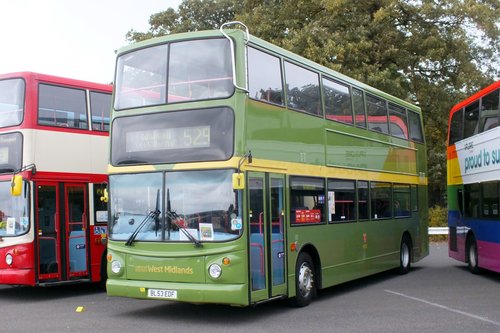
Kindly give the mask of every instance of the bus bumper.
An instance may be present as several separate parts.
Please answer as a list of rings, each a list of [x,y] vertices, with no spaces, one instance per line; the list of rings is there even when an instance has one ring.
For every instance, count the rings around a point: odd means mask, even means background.
[[[206,303],[227,304],[237,306],[245,306],[249,305],[249,293],[247,284],[209,284],[187,283],[163,282],[132,280],[108,279],[106,284],[107,294],[110,296],[117,296],[144,299],[164,300],[194,303]],[[165,291],[158,294],[167,296],[152,297],[148,296],[150,289]]]
[[[34,269],[4,268],[0,268],[0,284],[13,285],[24,285],[35,286],[35,282]]]

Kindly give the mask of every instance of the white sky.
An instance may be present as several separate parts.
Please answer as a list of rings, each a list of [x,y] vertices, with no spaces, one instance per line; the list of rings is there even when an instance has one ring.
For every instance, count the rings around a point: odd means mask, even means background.
[[[113,81],[115,58],[115,50],[128,44],[124,35],[131,29],[141,32],[149,31],[149,16],[171,7],[177,9],[182,0],[87,0],[83,1],[69,0],[0,0],[0,73],[30,71],[101,83],[109,83]]]

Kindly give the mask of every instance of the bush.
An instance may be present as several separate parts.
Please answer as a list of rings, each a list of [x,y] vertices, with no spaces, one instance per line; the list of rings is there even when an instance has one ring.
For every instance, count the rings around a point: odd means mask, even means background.
[[[437,205],[429,209],[429,227],[447,227],[447,207],[437,206]],[[448,235],[430,235],[430,242],[442,242],[447,240]]]
[[[448,225],[447,218],[447,209],[446,207],[438,206],[437,205],[429,209],[429,227],[445,227]]]

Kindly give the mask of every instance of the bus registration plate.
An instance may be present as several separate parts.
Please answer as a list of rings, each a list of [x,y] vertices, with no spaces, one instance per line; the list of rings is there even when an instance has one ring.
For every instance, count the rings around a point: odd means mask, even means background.
[[[177,299],[177,291],[175,290],[154,289],[148,289],[148,297],[151,298],[171,299]]]

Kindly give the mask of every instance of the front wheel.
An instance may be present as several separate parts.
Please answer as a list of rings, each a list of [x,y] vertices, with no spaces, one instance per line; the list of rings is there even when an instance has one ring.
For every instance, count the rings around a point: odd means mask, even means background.
[[[316,294],[315,276],[314,269],[314,265],[312,260],[309,254],[303,252],[299,254],[297,261],[295,274],[296,278],[296,297],[292,300],[292,304],[298,307],[308,306]]]
[[[480,269],[478,263],[478,253],[476,240],[472,236],[468,243],[467,249],[467,253],[468,265],[469,269],[473,274],[477,274],[480,273]]]
[[[403,275],[403,274],[407,274],[410,270],[411,266],[411,242],[408,236],[404,236],[401,242],[400,249],[400,262],[399,273]]]

